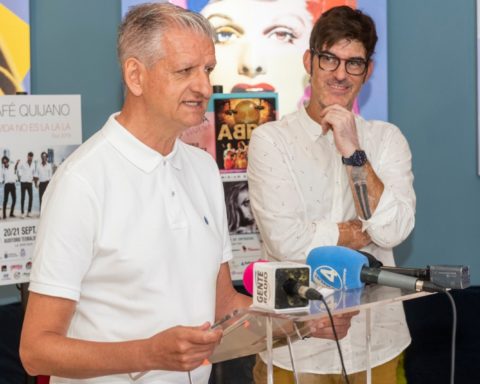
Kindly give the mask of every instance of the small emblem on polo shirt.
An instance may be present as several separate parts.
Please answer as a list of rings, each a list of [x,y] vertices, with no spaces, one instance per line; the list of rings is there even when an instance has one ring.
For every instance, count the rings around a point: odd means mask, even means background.
[[[204,220],[207,225],[209,225],[208,218],[207,220],[206,216],[204,216]]]

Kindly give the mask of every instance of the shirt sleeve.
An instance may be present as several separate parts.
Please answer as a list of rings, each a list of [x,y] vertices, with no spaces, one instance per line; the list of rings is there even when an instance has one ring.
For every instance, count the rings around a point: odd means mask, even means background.
[[[278,260],[289,260],[304,261],[312,248],[324,245],[337,245],[339,233],[337,224],[328,220],[312,221],[306,217],[306,205],[289,165],[288,154],[282,150],[282,146],[263,134],[258,129],[253,132],[249,146],[248,178],[250,199],[257,226],[259,227],[263,242],[269,256]]]
[[[375,211],[369,220],[363,220],[363,229],[367,231],[374,243],[381,247],[390,248],[396,246],[406,239],[414,227],[416,198],[413,187],[412,158],[408,143],[398,128],[393,126],[392,134],[387,136],[384,143],[380,145],[382,149],[377,160],[372,165],[377,175],[384,184],[384,190]]]
[[[52,296],[61,297],[77,301],[80,296],[81,283],[91,264],[94,252],[94,245],[98,216],[100,209],[94,197],[93,192],[85,181],[77,176],[66,173],[54,179],[47,188],[34,250],[29,290],[39,293]]]

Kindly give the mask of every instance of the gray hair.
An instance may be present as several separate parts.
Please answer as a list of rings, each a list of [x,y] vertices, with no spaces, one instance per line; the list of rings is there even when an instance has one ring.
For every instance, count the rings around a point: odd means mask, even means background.
[[[163,34],[170,28],[177,28],[188,29],[195,33],[204,35],[214,40],[215,36],[214,32],[209,22],[200,14],[169,3],[145,3],[130,8],[122,22],[118,30],[117,51],[119,61],[121,66],[130,57],[135,57],[148,67],[150,67],[163,56],[162,40]]]

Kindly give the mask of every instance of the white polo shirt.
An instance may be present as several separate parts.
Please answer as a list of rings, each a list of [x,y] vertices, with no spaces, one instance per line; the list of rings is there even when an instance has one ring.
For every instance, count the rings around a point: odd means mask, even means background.
[[[44,206],[36,242],[29,290],[39,293],[66,298],[77,301],[77,307],[68,332],[69,337],[100,341],[121,341],[145,338],[176,325],[197,325],[214,320],[216,288],[216,281],[220,265],[232,258],[224,203],[223,188],[216,163],[207,153],[177,140],[172,153],[165,157],[143,144],[119,124],[112,115],[104,127],[66,160],[55,174],[44,197]],[[188,383],[186,372],[152,371],[134,383]],[[52,384],[65,383],[131,383],[129,376],[125,374],[85,380],[52,379]],[[206,366],[192,372],[193,383],[207,383],[210,367]]]

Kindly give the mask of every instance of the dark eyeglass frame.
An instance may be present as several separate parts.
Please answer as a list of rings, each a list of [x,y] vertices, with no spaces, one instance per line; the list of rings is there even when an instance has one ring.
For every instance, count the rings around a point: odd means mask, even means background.
[[[310,49],[312,54],[318,57],[318,65],[321,70],[332,72],[336,71],[340,65],[341,61],[345,63],[345,70],[349,75],[356,76],[363,76],[367,72],[368,66],[370,59],[353,58],[347,59],[342,59],[328,51],[321,51],[319,52],[313,49]],[[326,57],[337,61],[335,68],[331,69],[326,69],[321,66],[321,57]],[[351,73],[348,68],[349,68],[348,63],[361,63],[365,66],[361,73]]]

